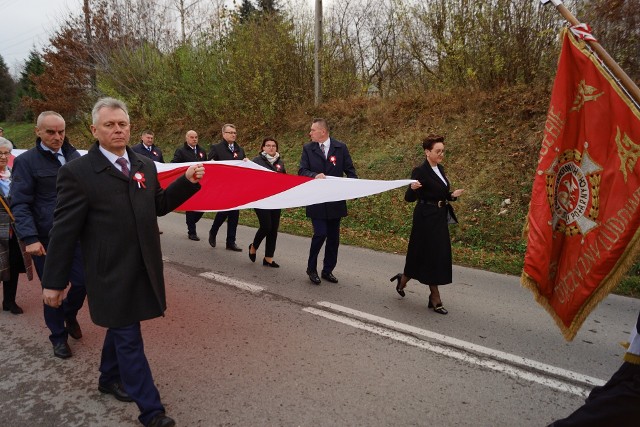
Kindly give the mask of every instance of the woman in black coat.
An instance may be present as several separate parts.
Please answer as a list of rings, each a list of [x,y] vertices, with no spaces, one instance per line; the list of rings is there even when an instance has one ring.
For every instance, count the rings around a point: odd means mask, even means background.
[[[255,209],[256,214],[260,224],[253,241],[249,246],[248,254],[251,261],[255,263],[257,250],[262,241],[266,237],[265,257],[263,259],[263,265],[269,267],[278,268],[280,265],[273,261],[281,213],[281,209]],[[284,165],[278,151],[278,144],[276,140],[272,138],[265,138],[262,143],[261,148],[261,154],[253,159],[253,162],[258,164],[277,173],[286,173]]]
[[[458,223],[450,202],[456,200],[465,190],[459,189],[452,192],[441,163],[444,157],[444,136],[430,135],[424,139],[422,144],[426,159],[424,163],[412,171],[411,178],[416,180],[406,191],[405,198],[407,202],[417,202],[414,210],[412,228],[408,246],[404,271],[389,279],[397,282],[396,289],[401,296],[405,296],[404,289],[411,278],[429,286],[430,292],[428,307],[440,314],[449,313],[443,306],[438,287],[452,282],[452,264],[451,245],[448,227],[448,223]]]

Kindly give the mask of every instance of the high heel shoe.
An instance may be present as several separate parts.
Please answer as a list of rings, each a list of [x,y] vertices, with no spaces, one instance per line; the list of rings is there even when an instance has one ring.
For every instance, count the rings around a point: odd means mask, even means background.
[[[263,258],[263,266],[268,266],[274,268],[278,268],[281,266],[274,261],[270,262],[270,263]]]
[[[249,246],[248,253],[249,257],[252,262],[255,262],[256,260],[256,253],[251,254],[251,250],[253,246],[252,242]]]
[[[405,293],[403,289],[405,288],[401,287],[400,287],[402,275],[402,273],[398,273],[397,275],[393,276],[390,280],[392,283],[395,279],[397,281],[396,290],[399,295],[403,297],[405,297]],[[405,286],[406,288],[406,283]]]
[[[431,299],[431,297],[429,297],[428,306],[428,308],[431,308],[436,312],[440,314],[444,315],[448,314],[448,312],[444,307],[442,303],[437,303],[439,304],[434,305]]]

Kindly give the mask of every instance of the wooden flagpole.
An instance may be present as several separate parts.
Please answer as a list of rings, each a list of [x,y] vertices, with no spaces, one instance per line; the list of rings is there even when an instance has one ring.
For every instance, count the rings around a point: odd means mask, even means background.
[[[593,50],[619,81],[638,105],[640,105],[640,90],[635,83],[606,51],[597,41],[585,40]],[[555,6],[559,12],[572,26],[579,25],[580,23],[572,13],[566,8],[561,0],[540,0],[544,4],[550,2]]]

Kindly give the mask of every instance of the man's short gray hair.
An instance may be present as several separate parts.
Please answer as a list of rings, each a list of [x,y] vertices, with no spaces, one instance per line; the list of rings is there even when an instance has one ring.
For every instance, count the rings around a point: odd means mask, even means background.
[[[54,116],[58,117],[64,121],[64,118],[58,113],[54,111],[42,111],[37,118],[36,125],[36,127],[40,128],[44,119],[49,116]]]
[[[92,124],[95,126],[97,123],[98,114],[100,110],[104,108],[113,109],[120,109],[124,111],[128,121],[129,119],[129,115],[127,106],[124,102],[114,98],[109,97],[105,97],[98,100],[94,106],[92,110]]]
[[[229,123],[222,125],[222,133],[224,133],[226,129],[227,128],[231,128],[235,130],[237,130],[234,124]]]
[[[13,148],[12,142],[7,139],[3,137],[0,137],[0,148],[7,148],[10,152]]]

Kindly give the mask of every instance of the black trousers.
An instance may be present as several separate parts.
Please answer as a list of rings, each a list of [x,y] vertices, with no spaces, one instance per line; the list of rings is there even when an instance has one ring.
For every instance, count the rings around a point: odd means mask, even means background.
[[[259,221],[259,227],[255,235],[253,242],[253,247],[257,250],[265,237],[266,237],[265,257],[273,258],[275,251],[281,213],[281,209],[254,209]]]
[[[631,427],[640,425],[640,365],[625,362],[604,386],[594,388],[589,395],[584,405],[578,409],[568,417],[552,423],[549,427],[600,427],[604,426]]]
[[[210,230],[210,234],[215,238],[221,225],[227,220],[227,234],[226,243],[228,244],[235,243],[236,239],[236,232],[239,220],[239,211],[237,210],[218,212],[215,217],[212,226]]]
[[[196,223],[201,219],[204,214],[203,212],[190,211],[186,211],[185,213],[185,217],[188,230],[188,234],[197,234],[196,231]]]

